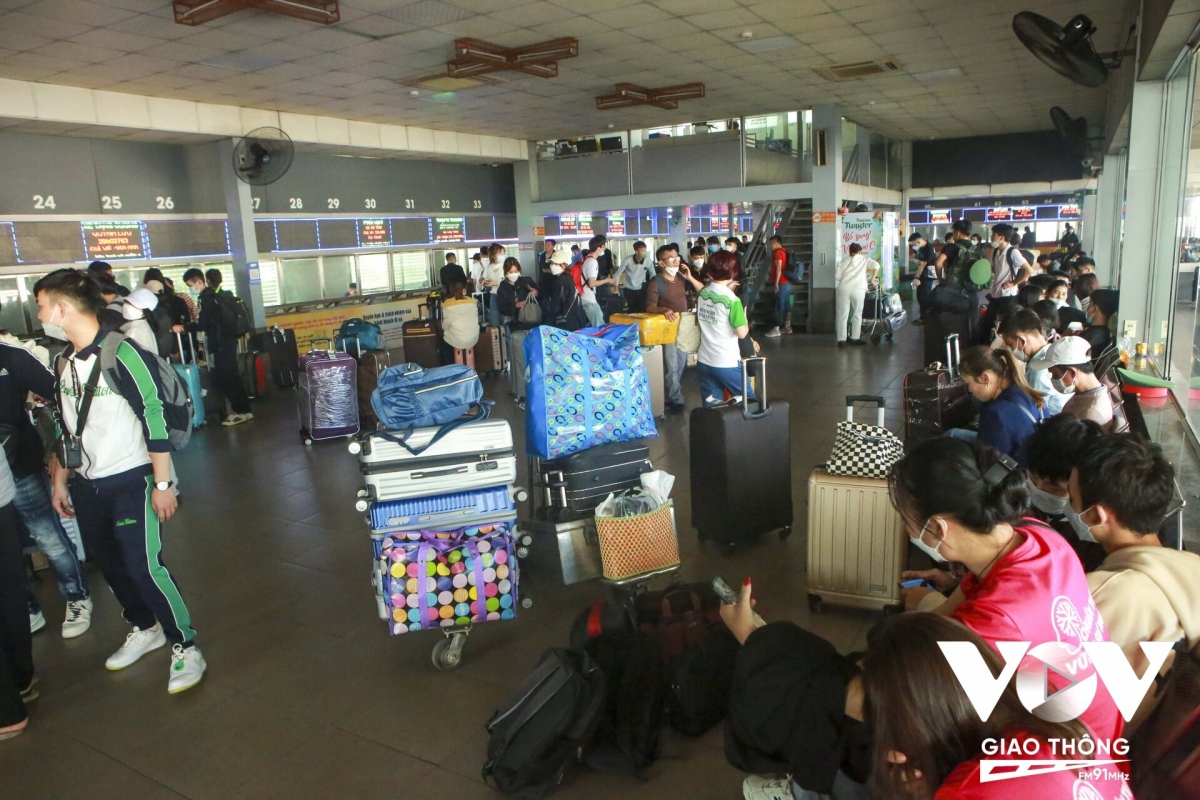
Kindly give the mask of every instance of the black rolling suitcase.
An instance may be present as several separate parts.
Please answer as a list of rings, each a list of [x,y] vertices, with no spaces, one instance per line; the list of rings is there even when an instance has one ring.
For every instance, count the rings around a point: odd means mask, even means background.
[[[441,339],[441,324],[431,317],[429,306],[422,303],[417,309],[425,308],[425,315],[417,319],[404,322],[402,326],[402,344],[405,361],[427,368],[433,368],[441,365],[439,346]]]
[[[690,416],[690,455],[692,519],[700,540],[710,540],[723,545],[733,545],[777,529],[782,539],[790,534],[793,516],[789,415],[789,403],[784,399],[767,399],[765,358],[751,358],[743,361],[743,404],[694,409]],[[746,400],[751,364],[760,367],[757,383],[758,400]]]
[[[288,388],[296,386],[296,374],[299,369],[299,356],[295,330],[275,327],[261,335],[257,348],[267,353],[272,371],[272,376],[278,388]]]
[[[945,344],[947,336],[957,333],[964,349],[978,344],[979,334],[979,327],[978,307],[974,307],[964,314],[941,311],[934,311],[922,317],[925,321],[923,332],[924,338],[924,365],[928,366],[936,362],[942,362],[945,355]]]
[[[595,509],[609,494],[639,487],[641,474],[652,471],[648,447],[640,441],[610,443],[566,456],[541,462],[536,479],[537,488],[541,495],[540,512],[543,518],[572,519],[593,515]]]

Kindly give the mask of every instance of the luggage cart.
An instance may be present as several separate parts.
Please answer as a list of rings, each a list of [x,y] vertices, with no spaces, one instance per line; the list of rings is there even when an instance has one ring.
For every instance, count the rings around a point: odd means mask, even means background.
[[[868,289],[864,305],[864,322],[870,319],[871,325],[869,331],[864,331],[874,344],[879,345],[883,339],[892,340],[895,332],[907,322],[907,313],[902,307],[898,310],[893,310],[891,306],[885,307],[884,303],[890,297],[899,295],[891,295],[882,288],[877,286]]]

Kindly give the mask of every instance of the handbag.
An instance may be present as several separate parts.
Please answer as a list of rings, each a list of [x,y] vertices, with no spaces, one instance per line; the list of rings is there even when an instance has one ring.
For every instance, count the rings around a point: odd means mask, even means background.
[[[664,504],[650,512],[638,515],[617,517],[596,516],[595,521],[601,554],[602,574],[605,579],[619,581],[658,570],[678,565],[680,561],[678,543],[669,504]]]
[[[929,297],[929,303],[936,311],[963,314],[967,313],[977,302],[977,293],[957,283],[944,281],[934,287]]]
[[[882,398],[862,396],[849,396],[847,400],[847,420],[838,423],[835,440],[831,454],[826,464],[826,471],[832,475],[877,479],[886,478],[894,464],[903,457],[903,443],[896,435],[882,426],[884,411]],[[874,425],[852,421],[853,405],[856,401],[878,402],[878,424]]]
[[[359,349],[366,350],[380,349],[383,341],[382,330],[378,324],[359,318],[348,318],[341,325],[335,341],[335,348],[348,353],[357,358],[361,356]],[[354,352],[351,352],[350,346],[354,346]]]
[[[528,455],[551,459],[609,442],[627,441],[657,436],[650,399],[650,385],[636,325],[621,326],[613,325],[570,332],[543,324],[530,331],[524,342],[527,380],[526,427],[526,445]]]
[[[698,323],[696,312],[693,310],[680,313],[678,329],[674,346],[683,353],[688,354],[697,352],[699,348],[701,335]]]
[[[398,430],[444,424],[455,421],[483,399],[483,388],[474,369],[458,364],[426,369],[412,362],[387,368],[380,373],[377,386],[371,397],[371,406],[381,423],[388,429]]]
[[[517,318],[519,323],[535,326],[542,323],[542,311],[534,296],[531,295],[527,297],[526,304],[518,310]]]

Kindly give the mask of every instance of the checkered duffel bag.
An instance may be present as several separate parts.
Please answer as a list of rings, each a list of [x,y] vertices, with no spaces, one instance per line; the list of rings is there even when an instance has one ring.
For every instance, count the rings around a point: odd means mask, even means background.
[[[903,445],[900,439],[884,427],[885,400],[881,397],[867,396],[849,396],[847,400],[847,420],[838,424],[835,442],[825,468],[829,474],[865,478],[886,478],[891,468],[903,455]],[[876,403],[878,407],[877,425],[853,422],[854,405],[855,401]]]

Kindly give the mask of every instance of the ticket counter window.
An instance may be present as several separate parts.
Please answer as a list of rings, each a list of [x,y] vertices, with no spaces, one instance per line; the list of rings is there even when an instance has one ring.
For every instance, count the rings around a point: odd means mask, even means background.
[[[407,291],[427,288],[431,286],[428,252],[424,251],[406,251],[391,253],[393,278],[395,291]]]
[[[285,303],[298,303],[322,300],[320,267],[318,258],[310,259],[289,259],[281,261],[283,272],[284,299]]]
[[[356,256],[357,264],[357,281],[360,294],[365,295],[377,293],[385,293],[391,291],[389,272],[389,257],[387,253],[369,253]]]
[[[324,256],[322,260],[323,284],[323,294],[326,299],[334,299],[346,296],[350,283],[355,281],[352,275],[353,257],[349,256]]]

